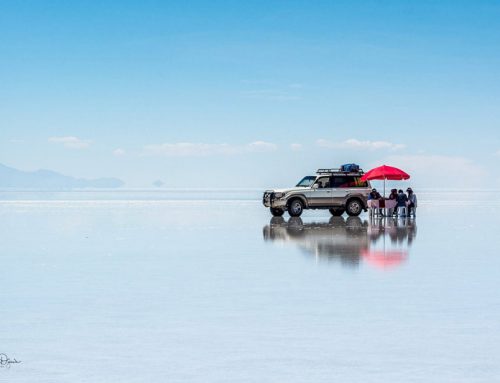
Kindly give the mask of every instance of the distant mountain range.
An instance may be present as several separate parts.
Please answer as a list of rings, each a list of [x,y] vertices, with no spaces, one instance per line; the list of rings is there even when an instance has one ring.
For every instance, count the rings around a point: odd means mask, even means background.
[[[115,178],[109,178],[87,179],[71,177],[49,170],[42,169],[30,172],[20,170],[0,164],[0,188],[40,189],[48,189],[55,190],[62,189],[99,188],[117,188],[125,185],[122,180]]]

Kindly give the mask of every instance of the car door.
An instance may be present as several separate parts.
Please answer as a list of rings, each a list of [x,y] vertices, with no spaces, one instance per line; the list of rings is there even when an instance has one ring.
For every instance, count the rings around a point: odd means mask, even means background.
[[[310,196],[308,200],[309,206],[314,207],[331,206],[332,202],[332,196],[331,177],[327,176],[319,177],[315,182],[311,191]]]
[[[344,205],[344,203],[350,191],[348,181],[348,177],[344,176],[332,176],[332,204],[338,206]]]
[[[350,176],[348,182],[348,196],[352,196],[361,198],[364,202],[365,203],[366,203],[367,197],[370,191],[369,184],[367,181],[362,181],[361,182],[360,177],[354,176]]]

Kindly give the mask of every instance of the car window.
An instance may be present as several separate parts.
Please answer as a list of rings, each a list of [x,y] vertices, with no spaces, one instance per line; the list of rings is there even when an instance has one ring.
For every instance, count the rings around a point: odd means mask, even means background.
[[[367,181],[363,181],[362,182],[361,177],[353,177],[352,186],[349,187],[364,187],[364,188],[368,187],[368,183]]]
[[[318,188],[331,188],[330,177],[321,177],[314,183],[318,185]]]
[[[300,187],[309,187],[315,182],[313,181],[317,178],[314,176],[306,176],[295,186]]]
[[[360,177],[350,176],[340,176],[336,177],[333,177],[333,187],[340,188],[346,188],[363,187],[367,187],[368,185],[366,181],[361,181]]]

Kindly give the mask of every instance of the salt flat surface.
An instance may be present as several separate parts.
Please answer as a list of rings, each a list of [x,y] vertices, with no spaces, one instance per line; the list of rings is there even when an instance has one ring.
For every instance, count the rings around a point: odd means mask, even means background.
[[[0,193],[0,284],[2,295],[0,310],[0,352],[23,362],[0,370],[1,382],[426,382],[492,382],[500,380],[500,239],[497,222],[500,193],[493,191],[421,192],[417,219],[371,221],[365,214],[356,219],[332,219],[327,211],[309,211],[300,219],[272,219],[254,191],[231,191],[220,196],[215,192],[193,192],[186,201],[185,194],[172,192],[140,193],[63,193]]]

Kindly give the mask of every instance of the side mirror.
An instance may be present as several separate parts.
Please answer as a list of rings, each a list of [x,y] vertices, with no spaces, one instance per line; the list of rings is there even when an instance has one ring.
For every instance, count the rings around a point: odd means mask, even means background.
[[[318,189],[319,187],[319,185],[317,184],[313,184],[312,187],[312,189]]]

